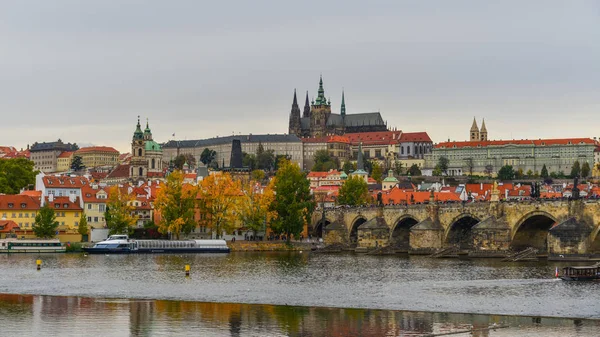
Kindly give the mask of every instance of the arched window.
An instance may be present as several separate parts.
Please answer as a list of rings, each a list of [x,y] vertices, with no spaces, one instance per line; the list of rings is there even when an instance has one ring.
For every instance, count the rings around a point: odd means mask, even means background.
[[[142,154],[142,149],[140,149],[142,148],[138,149],[138,156],[140,156],[141,158]]]
[[[139,169],[139,176],[143,176],[143,169],[141,166]]]
[[[154,157],[151,161],[151,168],[154,169],[155,169],[155,161]]]

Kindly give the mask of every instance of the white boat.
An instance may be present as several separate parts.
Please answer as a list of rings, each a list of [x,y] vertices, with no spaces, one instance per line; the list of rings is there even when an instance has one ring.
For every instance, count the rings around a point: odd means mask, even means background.
[[[127,235],[111,235],[107,240],[96,243],[92,248],[83,248],[84,251],[93,254],[119,254],[142,253],[229,253],[230,249],[227,245],[225,240],[135,240],[129,239]]]
[[[58,239],[2,239],[0,242],[0,253],[62,253],[66,251],[66,247],[62,245]]]

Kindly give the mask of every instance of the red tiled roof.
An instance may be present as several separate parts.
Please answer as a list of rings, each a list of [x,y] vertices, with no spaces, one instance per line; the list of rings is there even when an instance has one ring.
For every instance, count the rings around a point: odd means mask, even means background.
[[[332,136],[319,137],[305,138],[301,138],[302,142],[305,143],[344,143],[348,144],[350,142],[348,138],[344,136],[334,135]]]
[[[480,141],[471,141],[449,142],[443,142],[436,145],[435,148],[448,148],[479,147],[495,146],[518,145],[550,146],[555,145],[582,144],[595,144],[594,140],[589,138],[568,138],[564,139],[549,139],[527,140],[502,140]]]
[[[353,133],[349,133],[345,135],[349,140],[351,144],[356,145],[362,142],[364,146],[365,145],[379,145],[396,144],[400,142],[402,131],[383,131],[379,132],[373,132]]]
[[[87,178],[79,176],[80,177],[58,176],[43,176],[42,180],[46,188],[81,188],[82,186],[89,185],[89,181]]]
[[[92,147],[87,147],[81,148],[74,153],[79,154],[93,152],[109,152],[118,154],[119,152],[115,149],[113,147],[101,146],[94,146]]]
[[[127,178],[129,177],[130,165],[128,164],[122,164],[120,165],[119,165],[106,176],[107,179],[112,178]]]
[[[100,188],[100,187],[95,189],[91,186],[86,186],[82,188],[82,198],[85,203],[106,203],[108,202],[108,198],[109,192],[108,188]],[[97,198],[97,195],[99,191],[103,191],[107,194],[107,199],[101,199]]]
[[[428,202],[430,197],[430,192],[425,191],[421,192],[415,191],[406,191],[402,190],[397,187],[395,187],[388,191],[382,191],[382,202],[385,204],[389,204],[393,202],[395,204],[400,204],[404,203],[411,204],[411,198],[413,203],[421,203]],[[434,197],[436,201],[446,202],[447,201],[461,201],[458,195],[453,193],[443,192],[434,192]],[[377,198],[377,194],[381,191],[374,191],[373,196],[375,198]]]
[[[0,220],[0,233],[8,233],[12,231],[13,230],[19,230],[20,228],[14,221],[10,220]]]
[[[433,142],[427,133],[428,132],[413,132],[411,133],[402,133],[400,140],[402,142]]]
[[[65,151],[61,153],[57,158],[67,158],[71,157],[71,155],[75,152],[69,151]]]
[[[36,198],[26,195],[18,194],[20,195],[0,195],[0,209],[5,210],[39,210],[40,206],[40,200]],[[12,204],[12,207],[9,206]]]
[[[20,195],[24,195],[39,199],[41,198],[42,192],[43,191],[33,190],[26,190],[22,192],[21,191]]]
[[[79,198],[75,198],[75,202],[71,202],[69,198],[70,197],[63,196],[53,197],[53,201],[49,201],[49,197],[45,197],[45,201],[48,206],[53,209],[58,210],[66,209],[71,210],[82,210],[82,209],[78,202]],[[69,207],[64,207],[65,204],[69,205],[67,206]],[[57,207],[56,206],[57,204],[61,206]]]

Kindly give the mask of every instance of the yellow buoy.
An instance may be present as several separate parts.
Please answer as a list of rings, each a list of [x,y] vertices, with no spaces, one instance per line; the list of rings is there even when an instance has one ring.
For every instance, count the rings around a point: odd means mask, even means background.
[[[190,276],[190,269],[191,269],[189,264],[186,264],[185,267],[185,274],[186,276]]]
[[[37,269],[38,271],[42,269],[41,268],[42,260],[38,259],[37,258],[36,263]]]

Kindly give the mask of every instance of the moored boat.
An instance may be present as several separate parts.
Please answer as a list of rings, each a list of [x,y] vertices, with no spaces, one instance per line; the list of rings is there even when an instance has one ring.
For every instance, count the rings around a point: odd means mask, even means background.
[[[0,242],[0,253],[63,253],[66,251],[66,247],[62,245],[58,239],[2,239]]]
[[[107,240],[96,243],[93,247],[83,248],[84,251],[91,254],[120,254],[143,253],[229,253],[230,249],[227,245],[225,240],[135,240],[129,239],[127,235],[112,235]]]
[[[563,272],[562,275],[558,275],[562,280],[569,281],[587,281],[600,280],[600,263],[595,265],[589,266],[572,266],[563,268]]]

